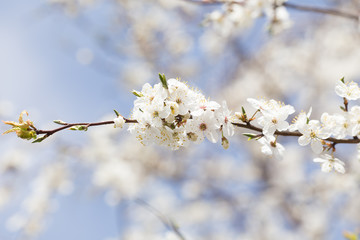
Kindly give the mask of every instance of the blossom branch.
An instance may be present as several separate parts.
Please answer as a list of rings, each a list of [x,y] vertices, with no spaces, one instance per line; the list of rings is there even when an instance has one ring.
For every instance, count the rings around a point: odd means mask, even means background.
[[[338,139],[331,137],[330,137],[323,140],[327,141],[332,142],[335,144],[341,144],[339,143],[347,144],[356,144],[360,143],[360,138],[359,140],[356,136],[352,139]],[[238,127],[247,129],[255,131],[261,133],[263,132],[263,129],[255,126],[249,123],[232,123],[233,125]],[[303,134],[298,131],[290,132],[292,131],[280,131],[276,130],[274,134],[276,135],[283,136],[290,136],[301,137]]]
[[[115,122],[113,121],[105,121],[90,123],[67,123],[60,121],[54,121],[54,122],[64,126],[55,129],[49,130],[39,130],[35,128],[34,129],[35,133],[38,135],[44,134],[44,136],[42,138],[44,139],[60,131],[74,127],[80,126],[79,127],[81,128],[75,129],[72,130],[87,130],[88,127],[95,126],[107,125],[111,124],[115,124]],[[137,123],[137,120],[128,119],[124,118],[126,124],[127,123]]]
[[[349,13],[334,9],[322,8],[309,6],[299,5],[291,3],[286,2],[281,5],[295,10],[297,10],[311,12],[325,14],[341,17],[342,17],[358,21],[359,20],[359,16],[356,14]]]

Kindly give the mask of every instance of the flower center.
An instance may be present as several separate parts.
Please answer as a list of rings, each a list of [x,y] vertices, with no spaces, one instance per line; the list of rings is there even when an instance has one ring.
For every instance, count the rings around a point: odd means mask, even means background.
[[[199,128],[201,131],[205,131],[207,128],[206,124],[205,123],[201,123],[199,127]]]
[[[316,133],[313,131],[311,131],[310,136],[312,138],[316,138]]]

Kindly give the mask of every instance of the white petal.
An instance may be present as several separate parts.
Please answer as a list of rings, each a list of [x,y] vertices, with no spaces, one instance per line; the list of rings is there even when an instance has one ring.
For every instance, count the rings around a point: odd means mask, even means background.
[[[312,160],[315,162],[319,162],[322,163],[328,161],[322,158],[316,158]]]
[[[269,146],[265,145],[264,144],[261,148],[261,152],[266,155],[272,155],[273,154]]]
[[[206,130],[205,135],[209,141],[213,142],[211,143],[216,143],[218,139],[219,136],[216,131],[207,131]]]
[[[321,170],[324,172],[330,172],[332,170],[333,166],[333,164],[331,162],[327,161],[323,163],[321,167]]]
[[[277,129],[281,131],[282,131],[286,130],[289,126],[289,123],[285,121],[282,121],[277,124]]]
[[[314,138],[311,142],[311,147],[314,152],[318,154],[322,152],[323,151],[323,147],[321,142],[319,140],[315,139]]]
[[[344,174],[345,173],[345,169],[343,165],[335,163],[334,165],[334,169],[338,172]]]
[[[298,141],[299,145],[304,146],[309,144],[311,140],[310,138],[303,135],[304,136],[300,136],[298,139]]]

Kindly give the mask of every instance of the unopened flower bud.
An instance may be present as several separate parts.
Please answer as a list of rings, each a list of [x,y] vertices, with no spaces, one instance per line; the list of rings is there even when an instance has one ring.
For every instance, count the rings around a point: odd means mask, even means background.
[[[247,122],[247,116],[239,112],[235,112],[235,117],[243,122]]]
[[[226,137],[222,137],[222,145],[224,149],[228,149],[229,147],[229,142],[227,138]]]
[[[22,111],[19,117],[19,122],[7,121],[3,121],[4,123],[12,126],[12,129],[6,131],[2,134],[6,134],[11,132],[15,132],[19,138],[26,139],[26,140],[35,139],[37,138],[37,136],[34,125],[33,124],[30,120],[24,121],[23,119],[23,115],[28,115],[28,114],[25,110],[23,111]]]
[[[187,133],[187,135],[190,140],[195,142],[196,141],[197,141],[198,136],[196,136],[198,135],[192,132],[188,132],[190,133]]]

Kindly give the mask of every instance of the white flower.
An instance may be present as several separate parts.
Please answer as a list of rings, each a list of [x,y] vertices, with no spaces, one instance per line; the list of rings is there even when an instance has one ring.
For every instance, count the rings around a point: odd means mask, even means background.
[[[169,101],[174,102],[178,104],[178,114],[183,115],[187,114],[189,111],[194,110],[194,109],[199,101],[204,98],[200,93],[197,93],[189,89],[187,85],[186,84],[175,79],[170,79],[166,82],[168,82],[169,92],[170,92]]]
[[[295,112],[295,110],[292,106],[283,104],[272,99],[268,101],[263,99],[259,100],[248,98],[247,100],[254,108],[259,110],[263,115],[258,118],[258,122],[263,128],[263,135],[270,136],[274,134],[276,130],[283,131],[289,128],[289,123],[285,121],[289,115]]]
[[[222,130],[225,137],[229,137],[234,135],[234,127],[231,121],[232,118],[231,113],[227,106],[226,101],[223,101],[222,106],[222,107],[215,112],[220,125],[222,126]]]
[[[320,122],[316,120],[310,120],[309,123],[304,125],[299,128],[299,132],[303,134],[303,135],[299,137],[298,142],[302,147],[311,143],[311,147],[314,152],[317,153],[321,153],[323,150],[321,139],[325,139],[329,137],[330,133],[325,129],[320,127]]]
[[[252,98],[248,98],[247,100],[252,106],[254,108],[261,111],[268,110],[272,110],[279,109],[281,106],[281,104],[273,99],[269,100],[262,99],[258,100]]]
[[[351,135],[351,126],[348,117],[340,114],[330,115],[327,112],[323,113],[321,117],[321,121],[323,124],[324,128],[328,130],[331,135],[338,139],[342,139],[349,135]]]
[[[287,119],[288,115],[294,113],[295,111],[293,107],[289,105],[285,105],[273,110],[264,110],[262,111],[263,115],[258,119],[258,123],[262,126],[263,126],[263,131],[264,135],[269,136],[273,135],[274,134],[276,130],[283,131],[289,128],[289,123],[285,121]]]
[[[302,112],[297,116],[294,118],[293,122],[294,123],[290,125],[289,128],[290,131],[295,131],[307,124],[308,121],[312,112],[312,110],[311,106],[308,112],[309,113],[303,112]]]
[[[359,136],[360,134],[360,106],[356,106],[352,107],[349,113],[350,122],[351,126],[351,135],[354,136]]]
[[[335,91],[338,96],[343,97],[349,100],[355,100],[360,98],[360,90],[357,83],[353,82],[349,82],[343,83],[342,81],[338,81],[336,86],[335,87]]]
[[[316,158],[312,161],[321,163],[321,170],[324,172],[330,172],[333,168],[338,172],[343,174],[344,172],[345,174],[345,170],[344,166],[345,166],[344,162],[343,162],[337,158],[335,158],[332,156],[328,154],[324,154],[322,158]]]
[[[122,116],[118,116],[118,117],[114,119],[114,127],[117,128],[123,128],[124,124],[125,124],[125,120]]]
[[[276,140],[274,136],[270,136],[270,137],[265,136],[258,140],[262,145],[261,150],[262,154],[263,153],[266,155],[272,156],[277,159],[282,159],[285,148],[280,143],[276,142]]]
[[[205,99],[199,99],[201,100],[197,103],[196,110],[194,110],[190,113],[194,116],[198,116],[202,115],[205,110],[216,110],[220,108],[221,106],[217,102],[213,101],[208,101],[204,98]]]
[[[214,115],[214,111],[204,111],[203,114],[193,119],[189,119],[187,124],[188,128],[188,131],[197,135],[196,143],[197,143],[201,142],[204,138],[204,134],[208,139],[208,140],[214,143],[216,143],[219,138],[219,132],[220,126],[216,119]]]

